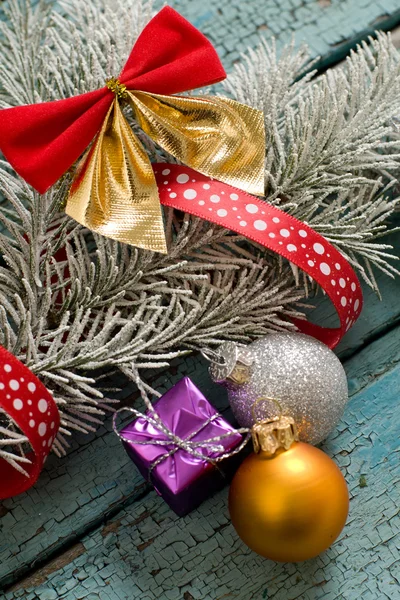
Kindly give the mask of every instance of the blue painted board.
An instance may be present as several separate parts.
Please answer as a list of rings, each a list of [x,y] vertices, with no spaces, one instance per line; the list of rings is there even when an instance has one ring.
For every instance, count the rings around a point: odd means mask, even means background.
[[[269,566],[276,578],[265,583],[265,562],[260,566],[238,546],[227,523],[223,492],[200,508],[188,521],[176,521],[137,475],[110,430],[110,423],[106,422],[96,435],[75,437],[69,457],[62,462],[54,457],[48,461],[44,475],[34,490],[0,506],[0,587],[15,582],[18,590],[8,596],[47,600],[54,598],[153,598],[208,598],[227,597],[250,598],[305,598],[358,597],[357,584],[362,582],[362,598],[384,598],[387,590],[394,590],[391,578],[381,588],[371,585],[377,556],[370,547],[371,561],[361,566],[368,575],[366,579],[351,577],[353,584],[348,596],[337,596],[348,579],[345,569],[339,578],[336,553],[327,557],[328,570],[320,564],[313,570],[293,571],[288,567],[281,571]],[[277,35],[278,46],[289,40],[293,31],[297,45],[304,40],[310,44],[314,55],[323,54],[322,66],[339,60],[345,51],[377,24],[385,28],[392,28],[400,19],[399,2],[364,0],[285,0],[214,1],[180,0],[172,4],[205,32],[216,45],[228,71],[247,45],[256,45],[260,36]],[[397,302],[400,282],[383,283],[383,304],[367,293],[367,311],[341,347],[342,356],[350,356],[383,332],[397,325],[400,311]],[[394,331],[362,352],[347,363],[351,389],[355,393],[398,361],[398,332]],[[209,383],[203,363],[194,357],[175,365],[173,372],[160,374],[157,385],[166,388],[183,374],[190,374],[221,410],[226,404],[226,398],[218,388]],[[183,541],[190,549],[192,578],[179,587],[184,569],[179,562],[179,552],[187,556],[188,549],[174,543],[180,542],[178,528],[188,525],[190,531]],[[126,559],[121,558],[117,545],[127,537],[118,524],[121,515],[129,521],[131,536],[140,535],[139,549],[129,546]],[[359,447],[359,438],[366,434],[375,439],[357,413],[349,425],[353,452]],[[334,315],[328,302],[322,302],[316,312],[319,319],[327,321]],[[149,544],[148,530],[156,523],[157,540]],[[322,581],[336,571],[333,591]],[[382,563],[390,575],[398,569],[385,558]],[[200,557],[203,552],[212,561],[206,573]],[[165,565],[152,567],[160,554],[167,556]],[[375,486],[370,493],[375,498],[374,511],[380,505]],[[34,578],[25,583],[18,582],[30,570]],[[142,567],[144,571],[142,591],[137,581]],[[246,588],[234,588],[239,576]],[[396,483],[396,471],[390,472],[391,483]],[[332,450],[342,457],[334,439]],[[352,545],[358,555],[363,545]],[[147,522],[146,509],[151,510],[151,519]],[[25,592],[29,584],[37,591]],[[190,533],[194,522],[197,534]],[[307,582],[296,580],[302,574]],[[196,544],[188,542],[191,535]],[[380,420],[375,414],[374,425]]]
[[[58,568],[46,575],[40,572],[6,595],[4,600],[13,600],[18,597],[37,600],[53,598],[80,598],[161,600],[213,600],[220,598],[247,600],[315,600],[320,598],[326,600],[365,598],[371,600],[400,598],[400,521],[398,504],[400,492],[399,432],[400,414],[400,332],[396,330],[370,346],[348,362],[347,367],[353,390],[357,390],[349,403],[340,426],[323,447],[341,467],[348,482],[351,498],[349,520],[339,540],[323,555],[306,563],[282,565],[265,560],[252,553],[238,539],[229,521],[226,489],[208,500],[199,509],[180,520],[153,491],[122,509],[108,522],[82,538],[74,548],[75,558]],[[379,370],[390,369],[377,378],[373,370],[376,365]],[[360,476],[365,476],[366,486],[360,485]],[[387,360],[382,359],[382,351],[386,352]]]
[[[20,497],[3,503],[3,511],[8,510],[0,520],[1,533],[0,542],[0,571],[2,584],[6,585],[20,578],[27,570],[33,560],[40,565],[69,545],[78,542],[86,532],[101,525],[121,509],[132,504],[149,489],[130,463],[116,437],[112,434],[109,420],[91,440],[80,440],[85,444],[81,447],[75,440],[75,447],[67,459],[61,461],[53,457],[46,467],[45,473],[36,487]],[[352,396],[358,393],[367,385],[400,361],[400,331],[395,329],[387,335],[374,343],[345,363],[349,379],[349,388]],[[160,391],[165,390],[184,374],[189,374],[217,407],[222,410],[227,406],[226,397],[220,387],[210,383],[204,361],[192,357],[178,365],[174,375],[170,372],[163,375],[156,384]]]
[[[378,29],[392,30],[400,21],[400,3],[396,0],[213,0],[176,0],[170,3],[201,30],[215,45],[227,69],[230,70],[233,64],[240,59],[240,55],[249,47],[254,47],[262,37],[268,40],[275,37],[279,49],[293,36],[296,46],[305,42],[310,46],[312,55],[321,57],[320,68],[324,68],[342,59],[354,45]]]

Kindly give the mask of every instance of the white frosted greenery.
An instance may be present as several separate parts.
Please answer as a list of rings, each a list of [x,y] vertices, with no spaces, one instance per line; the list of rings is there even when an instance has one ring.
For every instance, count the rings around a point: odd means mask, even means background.
[[[240,236],[194,217],[165,210],[165,220],[169,252],[168,257],[132,248],[92,234],[64,215],[61,208],[69,186],[66,178],[42,197],[19,178],[5,161],[0,161],[1,220],[0,251],[4,261],[0,269],[0,342],[38,375],[55,397],[63,423],[53,451],[62,454],[72,430],[91,431],[100,423],[104,411],[113,405],[112,392],[102,387],[102,374],[114,370],[150,389],[142,372],[167,367],[170,360],[194,349],[217,346],[224,339],[248,340],[274,330],[288,328],[288,317],[301,315],[301,302],[314,284],[291,265]],[[399,160],[400,140],[393,119],[400,114],[400,61],[388,35],[381,35],[351,55],[346,63],[316,78],[305,47],[297,51],[289,45],[279,58],[273,45],[264,44],[248,53],[225,82],[226,93],[264,111],[267,135],[266,172],[266,200],[311,225],[333,243],[347,257],[367,283],[377,290],[373,270],[378,267],[391,276],[396,273],[389,246],[380,241],[398,201],[393,192]],[[9,0],[0,29],[0,108],[64,98],[98,88],[120,71],[138,35],[152,15],[152,5],[144,0],[60,0],[55,11],[43,0],[32,9],[29,1]],[[5,414],[0,422],[0,455],[23,472],[25,439]],[[152,160],[173,161],[139,132]]]

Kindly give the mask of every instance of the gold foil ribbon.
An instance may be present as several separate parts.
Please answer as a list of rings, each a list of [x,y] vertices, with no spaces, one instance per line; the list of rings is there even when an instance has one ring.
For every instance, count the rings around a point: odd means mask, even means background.
[[[107,86],[114,91],[116,97],[94,142],[79,164],[67,201],[66,213],[92,231],[131,245],[163,253],[167,252],[162,214],[157,185],[148,155],[128,124],[119,104],[120,93],[130,103],[135,118],[142,130],[159,145],[184,164],[202,173],[255,195],[264,195],[264,165],[265,139],[263,115],[260,111],[226,98],[167,96],[137,91],[121,90],[118,80],[107,81]]]

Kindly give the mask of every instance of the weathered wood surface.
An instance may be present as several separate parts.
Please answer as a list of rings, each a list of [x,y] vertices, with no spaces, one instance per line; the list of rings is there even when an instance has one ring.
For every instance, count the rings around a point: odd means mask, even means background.
[[[63,462],[51,457],[35,490],[0,505],[0,590],[14,583],[14,588],[5,595],[6,599],[99,598],[215,599],[220,597],[247,599],[278,598],[372,598],[399,597],[399,526],[395,503],[399,478],[395,413],[399,377],[398,368],[374,382],[400,360],[400,334],[395,328],[399,318],[399,282],[385,281],[382,288],[384,299],[382,304],[370,293],[366,294],[367,308],[359,322],[341,346],[341,356],[348,357],[367,346],[364,350],[346,362],[353,397],[339,434],[331,439],[327,447],[344,469],[353,495],[351,518],[342,541],[323,557],[300,567],[277,566],[256,558],[237,541],[227,518],[224,491],[184,519],[179,521],[148,488],[137,474],[110,429],[109,421],[93,437],[75,437],[69,456]],[[324,55],[323,64],[338,60],[346,49],[373,27],[377,18],[384,27],[391,28],[400,17],[400,2],[362,0],[354,1],[255,0],[233,3],[229,0],[195,2],[186,0],[174,3],[176,7],[206,33],[218,47],[228,69],[247,45],[255,45],[259,33],[268,36],[277,33],[279,43],[288,40],[294,30],[297,43],[304,39],[310,43],[314,52]],[[175,371],[160,375],[157,384],[161,392],[184,374],[189,374],[220,409],[226,407],[226,396],[209,382],[204,363],[195,357],[175,365]],[[320,323],[334,316],[329,302],[322,302],[315,313]],[[366,474],[368,487],[358,488],[359,474]],[[368,346],[372,340],[389,330],[386,336]],[[29,572],[32,579],[21,580]]]
[[[82,598],[108,600],[135,598],[146,600],[164,599],[175,600],[234,598],[242,600],[273,598],[277,600],[352,599],[360,596],[368,600],[400,597],[400,523],[398,501],[400,492],[399,437],[400,407],[400,331],[394,330],[362,351],[346,363],[352,397],[340,426],[323,447],[338,462],[346,477],[351,493],[350,517],[341,538],[325,555],[301,565],[278,565],[255,556],[238,540],[229,521],[226,506],[227,490],[222,491],[184,519],[178,519],[152,490],[131,502],[105,523],[79,539],[69,550],[5,595],[6,600],[22,597],[26,600],[60,598]],[[115,471],[115,458],[108,464],[102,464],[110,478]],[[367,487],[360,487],[360,475],[365,475]],[[55,524],[50,522],[46,530],[50,536]],[[136,479],[131,465],[132,485]],[[69,479],[66,488],[67,493],[73,482]],[[109,457],[119,453],[111,449]]]
[[[313,55],[322,57],[318,67],[323,68],[342,59],[354,45],[378,29],[392,30],[400,22],[400,4],[398,0],[212,0],[176,0],[172,5],[179,10],[209,37],[217,49],[227,69],[240,59],[240,54],[250,47],[254,47],[262,36],[268,39],[275,37],[278,48],[293,37],[296,45],[306,42],[310,47]]]
[[[51,456],[37,485],[23,496],[3,502],[0,512],[0,586],[7,586],[22,577],[33,564],[39,566],[67,546],[77,541],[88,531],[98,526],[126,505],[131,504],[145,492],[147,487],[126,456],[118,440],[111,431],[111,426],[109,418],[96,434],[91,436],[76,436],[68,457],[63,461]],[[197,357],[191,357],[177,364],[173,370],[161,375],[154,385],[162,392],[184,375],[189,375],[219,409],[223,410],[227,405],[226,396],[222,389],[210,382],[204,362]],[[382,328],[386,321],[392,319],[392,302],[399,296],[400,284],[398,280],[388,294],[384,288],[384,301],[376,306],[367,304],[359,338],[354,336],[354,346],[346,345],[346,351],[355,352],[376,327],[377,321]],[[376,377],[397,358],[395,354],[391,355],[389,350],[381,355],[381,361],[375,366],[375,357],[368,363],[359,359],[351,363],[351,369],[360,364],[361,372],[349,372],[351,393],[356,393],[359,388],[358,378]],[[323,302],[319,309],[321,322],[330,315],[329,302]]]

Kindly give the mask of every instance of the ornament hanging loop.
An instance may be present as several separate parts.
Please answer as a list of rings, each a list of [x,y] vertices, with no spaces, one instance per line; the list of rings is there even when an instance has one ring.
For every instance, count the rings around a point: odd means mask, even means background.
[[[252,406],[251,411],[254,423],[262,423],[267,421],[264,419],[258,419],[256,413],[256,409],[259,404],[266,402],[270,402],[276,405],[279,411],[279,413],[276,417],[272,419],[268,419],[268,422],[276,419],[280,419],[283,414],[283,409],[281,404],[276,398],[268,397],[263,396],[255,400]]]

